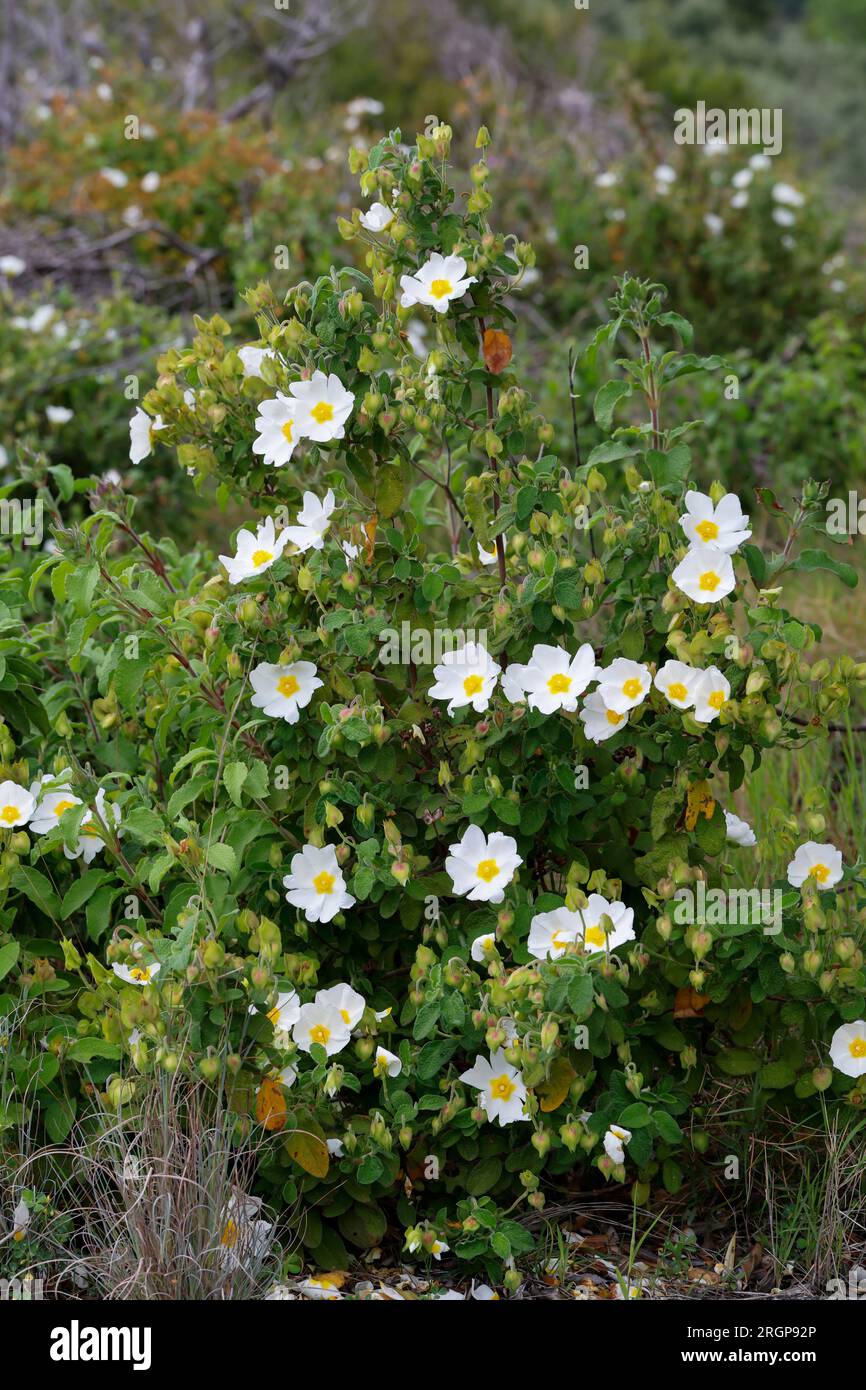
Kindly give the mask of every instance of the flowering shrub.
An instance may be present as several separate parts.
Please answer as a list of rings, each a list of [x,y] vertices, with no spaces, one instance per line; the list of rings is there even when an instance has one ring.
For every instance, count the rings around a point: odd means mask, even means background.
[[[504,294],[533,258],[531,248],[490,228],[486,130],[464,204],[448,185],[449,127],[437,126],[406,149],[398,132],[350,159],[370,207],[340,222],[367,264],[294,286],[283,306],[264,283],[250,293],[260,339],[237,348],[220,317],[198,322],[195,341],[160,358],[158,382],[130,423],[133,454],[143,465],[173,449],[196,489],[211,481],[243,524],[190,551],[136,530],[131,499],[105,485],[93,491],[88,519],[69,525],[43,477],[32,478],[54,521],[57,552],[13,564],[2,581],[0,785],[0,976],[24,1023],[5,1035],[4,1064],[18,1085],[5,1123],[31,1111],[62,1141],[87,1093],[133,1119],[154,1073],[183,1071],[229,1096],[238,1132],[268,1135],[256,1189],[292,1221],[315,1262],[332,1266],[401,1226],[410,1252],[507,1265],[532,1243],[520,1211],[544,1208],[545,1189],[610,1180],[676,1191],[710,1143],[697,1109],[708,1076],[749,1077],[755,1108],[861,1104],[866,1083],[863,950],[866,898],[860,865],[824,841],[817,803],[806,826],[780,819],[767,846],[732,811],[734,793],[764,758],[816,736],[866,676],[850,659],[809,663],[819,632],[783,606],[786,576],[822,568],[851,585],[853,571],[807,541],[821,506],[820,489],[807,484],[797,503],[764,495],[772,541],[762,544],[736,496],[688,489],[694,424],[667,418],[666,399],[684,375],[720,365],[690,351],[691,330],[656,285],[624,276],[588,354],[606,344],[623,354],[593,406],[604,440],[584,462],[546,452],[552,429],[521,385]],[[742,880],[773,894],[765,915],[730,895]],[[786,878],[767,882],[761,867],[783,847],[791,858]],[[407,326],[423,316],[432,348],[416,355]],[[640,422],[616,427],[615,412],[629,397],[645,411]]]

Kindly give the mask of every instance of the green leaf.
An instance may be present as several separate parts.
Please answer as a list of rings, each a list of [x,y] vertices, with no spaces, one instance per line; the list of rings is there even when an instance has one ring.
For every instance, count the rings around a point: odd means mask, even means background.
[[[64,920],[84,905],[96,890],[109,876],[104,869],[89,869],[81,877],[72,883],[63,898],[60,909],[61,915]]]
[[[776,1061],[763,1066],[758,1073],[758,1081],[763,1088],[775,1090],[793,1085],[796,1080],[796,1073],[793,1067],[783,1061]]]
[[[814,571],[827,571],[833,573],[848,587],[854,589],[858,584],[858,573],[852,566],[837,560],[833,557],[820,550],[807,549],[800,552],[792,567],[797,570]]]
[[[593,408],[595,420],[601,429],[607,432],[611,430],[613,421],[613,416],[617,403],[633,394],[630,382],[613,379],[600,388],[596,395]]]
[[[58,898],[46,876],[30,866],[20,864],[11,878],[11,887],[23,893],[46,915],[57,921],[60,914],[60,904]]]
[[[233,803],[237,806],[242,806],[242,790],[248,774],[248,768],[241,762],[231,762],[224,768],[222,781],[226,788]]]
[[[145,844],[152,843],[162,845],[164,841],[164,826],[161,818],[153,811],[146,807],[138,807],[126,815],[124,819],[124,830],[133,838]]]
[[[682,1131],[674,1118],[665,1111],[658,1110],[653,1113],[653,1123],[658,1136],[667,1143],[676,1144],[682,1140]]]
[[[236,872],[237,864],[235,851],[231,846],[225,843],[214,843],[209,846],[207,852],[207,865],[232,875]]]
[[[337,1224],[342,1235],[353,1246],[364,1249],[377,1245],[381,1242],[387,1228],[387,1221],[384,1213],[376,1203],[357,1203],[338,1218]]]
[[[731,1047],[718,1052],[716,1059],[716,1064],[725,1074],[733,1076],[743,1076],[751,1074],[757,1071],[761,1064],[761,1058],[749,1049]]]
[[[2,979],[11,971],[18,959],[20,952],[20,946],[18,942],[9,942],[0,949],[0,979]]]
[[[76,1040],[70,1047],[67,1054],[69,1060],[85,1063],[90,1062],[97,1058],[116,1060],[121,1057],[121,1049],[119,1045],[108,1041],[100,1037],[85,1037]]]
[[[763,553],[756,545],[746,544],[741,547],[741,553],[746,560],[751,577],[758,587],[764,587],[768,578],[769,570],[768,563]]]

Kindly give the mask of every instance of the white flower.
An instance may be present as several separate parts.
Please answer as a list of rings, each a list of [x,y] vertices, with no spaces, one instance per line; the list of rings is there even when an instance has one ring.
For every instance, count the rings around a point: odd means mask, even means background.
[[[323,500],[319,501],[315,494],[309,491],[304,491],[304,504],[297,516],[295,525],[287,527],[283,534],[302,552],[312,549],[321,550],[324,545],[324,536],[330,526],[332,514],[336,505],[333,490],[329,488]]]
[[[10,780],[0,782],[0,828],[9,830],[27,823],[34,811],[36,804],[34,794]]]
[[[491,657],[483,645],[468,641],[462,648],[445,652],[441,662],[434,667],[435,684],[430,687],[428,694],[431,698],[448,700],[447,711],[452,715],[455,709],[471,705],[476,714],[486,711],[499,675],[499,666]]]
[[[661,691],[672,704],[681,709],[689,708],[694,702],[695,689],[702,672],[678,660],[667,660],[657,673],[653,683],[657,689]]]
[[[356,900],[346,892],[342,871],[337,861],[335,848],[331,844],[320,848],[306,843],[301,852],[293,855],[290,873],[283,878],[287,901],[303,911],[309,922],[330,922],[338,912],[353,905]]]
[[[709,723],[718,715],[730,697],[730,685],[727,679],[716,667],[712,666],[701,672],[700,676],[694,688],[694,718],[701,723]]]
[[[92,811],[88,811],[83,818],[79,828],[79,836],[75,849],[71,850],[64,843],[64,856],[72,860],[82,858],[85,864],[90,864],[94,858],[104,847],[105,843],[101,836],[101,828],[94,823]],[[100,788],[95,799],[95,810],[100,822],[110,828],[112,816],[118,836],[122,833],[116,829],[120,824],[121,815],[119,806],[115,803],[106,803],[104,789]]]
[[[133,465],[137,465],[151,454],[154,444],[154,434],[165,427],[161,415],[153,418],[138,406],[129,423],[130,441],[129,458]]]
[[[354,406],[354,395],[346,390],[337,376],[317,370],[309,380],[292,383],[289,388],[298,405],[297,421],[301,434],[317,442],[326,442],[344,437],[344,425]]]
[[[378,233],[384,230],[394,218],[394,211],[381,202],[374,202],[367,212],[360,214],[360,224],[371,232]]]
[[[24,1198],[22,1197],[15,1208],[13,1214],[13,1239],[17,1242],[23,1240],[30,1222],[30,1210]]]
[[[672,578],[677,587],[696,603],[703,605],[721,601],[734,589],[736,583],[731,556],[716,546],[702,543],[699,547],[693,545],[673,571]]]
[[[617,1125],[611,1125],[605,1133],[603,1143],[606,1154],[616,1164],[623,1164],[625,1160],[624,1146],[629,1142],[632,1136],[630,1131]]]
[[[705,227],[710,234],[714,236],[720,236],[724,230],[724,221],[719,215],[712,212],[708,212],[704,214],[703,221]]]
[[[496,936],[495,932],[480,934],[472,942],[470,952],[471,959],[477,963],[484,963],[490,956],[496,946]]]
[[[772,187],[772,197],[775,202],[792,207],[802,207],[806,200],[804,195],[791,185],[784,182],[779,182]]]
[[[352,1029],[360,1022],[366,1007],[366,1001],[363,996],[346,983],[339,983],[327,989],[319,990],[315,996],[315,1004],[336,1008],[346,1026]]]
[[[624,714],[644,701],[651,686],[651,676],[648,666],[622,657],[614,659],[608,667],[596,669],[595,674],[599,681],[597,692],[608,710],[612,710],[619,714]]]
[[[512,676],[508,689],[519,681],[523,685],[529,707],[547,715],[561,709],[572,713],[577,707],[577,701],[595,675],[595,659],[592,646],[584,642],[572,658],[563,648],[540,644],[534,646],[529,663]]]
[[[298,1283],[296,1290],[308,1299],[316,1301],[339,1301],[343,1299],[343,1294],[335,1283],[326,1276],[310,1276]]]
[[[49,423],[60,425],[66,424],[74,418],[74,413],[72,410],[62,406],[48,406],[45,411]]]
[[[609,170],[597,175],[594,181],[596,187],[605,189],[615,186],[619,181],[619,176],[615,171]]]
[[[64,812],[74,806],[81,804],[81,799],[72,794],[70,787],[64,782],[57,786],[58,778],[38,780],[31,788],[31,792],[39,798],[38,805],[31,821],[30,828],[31,832],[40,835],[47,833],[56,825]],[[47,780],[55,786],[51,791],[42,796],[42,786]],[[70,776],[70,770],[66,769],[59,777]]]
[[[275,1005],[267,1011],[259,1010],[251,1004],[248,1011],[252,1015],[263,1011],[276,1032],[289,1032],[297,1021],[300,1013],[300,1001],[299,997],[294,989],[278,993]]]
[[[628,941],[635,939],[633,925],[634,911],[620,901],[609,901],[599,894],[589,894],[587,907],[576,914],[582,921],[582,933],[584,945],[587,950],[615,950]],[[607,916],[611,920],[612,926],[610,932],[606,933],[602,923],[602,916]]]
[[[340,544],[349,565],[357,558],[360,552],[360,548],[356,545],[348,541],[343,540]]]
[[[703,147],[704,154],[710,157],[727,154],[728,150],[728,142],[724,137],[718,136],[714,136],[707,140]]]
[[[121,170],[109,167],[105,167],[99,171],[102,178],[106,181],[113,187],[117,189],[124,188],[128,183],[128,176]]]
[[[151,193],[155,192],[159,189],[161,181],[160,173],[154,171],[150,171],[145,174],[141,180],[141,188],[146,193]]]
[[[665,164],[659,164],[654,171],[654,178],[657,183],[664,185],[668,185],[672,184],[676,181],[677,177],[675,170],[669,165]]]
[[[352,99],[347,105],[347,110],[350,115],[377,115],[382,114],[384,110],[384,106],[381,100],[362,96]]]
[[[302,1005],[292,1034],[294,1042],[302,1051],[309,1052],[314,1044],[322,1046],[329,1057],[338,1053],[346,1047],[351,1037],[350,1029],[343,1019],[339,1010],[332,1005],[313,1002]]]
[[[243,366],[245,378],[254,377],[260,377],[263,362],[267,359],[277,360],[275,350],[268,348],[261,348],[254,345],[247,345],[237,349],[237,354]]]
[[[523,1112],[527,1091],[520,1072],[503,1060],[494,1063],[492,1056],[488,1059],[478,1055],[472,1068],[461,1074],[460,1081],[479,1090],[478,1104],[483,1108],[488,1120],[492,1122],[498,1119],[500,1126],[527,1119]]]
[[[696,548],[709,545],[715,547],[727,554],[733,554],[752,534],[749,524],[749,518],[743,514],[741,504],[735,494],[726,493],[714,507],[711,497],[690,489],[685,498],[686,514],[680,518],[680,523],[691,545]]]
[[[323,686],[323,682],[318,678],[315,664],[305,661],[298,661],[285,666],[269,663],[260,663],[250,671],[250,682],[255,692],[251,698],[252,706],[261,709],[267,716],[281,718],[292,724],[298,723],[299,711],[309,705],[315,690]]]
[[[859,1077],[866,1074],[866,1020],[857,1020],[840,1026],[834,1033],[830,1047],[830,1057],[835,1068],[850,1077]]]
[[[749,195],[747,191],[742,190],[735,193],[731,199],[731,208],[739,210],[745,208],[749,203]]]
[[[749,163],[750,168],[756,171],[763,171],[767,169],[771,166],[771,158],[761,153],[757,153],[750,158]]]
[[[488,839],[479,827],[470,824],[459,842],[449,846],[449,854],[445,862],[445,869],[451,878],[455,893],[475,901],[501,902],[515,871],[524,860],[516,854],[516,840],[499,832],[492,832]]]
[[[252,445],[252,453],[263,455],[263,464],[281,467],[288,463],[301,437],[298,421],[298,402],[278,391],[277,397],[259,402],[255,428],[259,431]]]
[[[20,258],[14,255],[8,255],[4,256],[0,256],[0,274],[9,277],[15,277],[24,273],[27,268],[27,263]]]
[[[600,693],[596,691],[586,697],[579,716],[584,725],[585,736],[591,741],[598,744],[611,737],[628,722],[627,714],[621,713],[607,707]]]
[[[831,844],[819,844],[813,841],[808,841],[797,848],[794,857],[787,866],[787,877],[790,884],[795,887],[801,887],[809,878],[814,879],[819,889],[830,889],[838,883],[843,874],[843,862],[841,852]]]
[[[336,1157],[342,1157],[344,1153],[344,1142],[340,1139],[335,1137],[327,1139],[326,1143],[329,1154]]]
[[[290,1089],[294,1084],[297,1079],[297,1070],[290,1065],[282,1069],[279,1075],[279,1081],[286,1089]]]
[[[518,663],[510,663],[501,676],[501,682],[502,690],[507,700],[512,703],[516,703],[524,701],[526,697],[526,674],[528,666]]]
[[[496,544],[494,541],[489,549],[484,547],[479,543],[477,544],[478,558],[481,563],[488,566],[496,565],[498,558],[498,554]]]
[[[796,224],[796,214],[788,208],[782,207],[775,207],[772,212],[772,219],[778,225],[784,227],[790,227]]]
[[[558,960],[564,955],[568,946],[576,942],[583,926],[580,915],[562,906],[554,910],[534,915],[531,920],[527,949],[534,958],[541,960]]]
[[[730,812],[724,811],[725,816],[727,839],[741,847],[750,847],[756,845],[756,837],[754,832],[747,822]]]
[[[476,276],[465,277],[466,260],[459,256],[443,256],[436,251],[415,275],[401,275],[401,307],[408,308],[417,304],[429,306],[441,313],[446,312],[451,301],[463,296],[471,284],[476,282]]]
[[[232,1195],[220,1219],[220,1243],[219,1252],[220,1264],[229,1269],[241,1268],[246,1261],[257,1263],[266,1255],[269,1245],[273,1224],[257,1218],[262,1204],[260,1198],[253,1198],[242,1195]]]
[[[143,986],[151,982],[154,977],[159,973],[161,967],[158,962],[152,962],[148,965],[144,961],[131,966],[123,963],[114,962],[111,967],[117,977],[126,983]]]
[[[374,1065],[374,1070],[376,1074],[381,1076],[386,1074],[390,1077],[396,1077],[402,1070],[402,1063],[401,1058],[380,1046],[376,1049]]]
[[[731,180],[732,186],[738,189],[746,189],[751,183],[754,176],[753,169],[747,166],[737,171],[733,176]]]
[[[236,552],[234,556],[220,555],[219,559],[226,570],[230,584],[235,585],[264,573],[281,555],[289,539],[288,528],[276,535],[273,519],[269,517],[258,525],[255,533],[244,528],[238,534],[236,540]]]

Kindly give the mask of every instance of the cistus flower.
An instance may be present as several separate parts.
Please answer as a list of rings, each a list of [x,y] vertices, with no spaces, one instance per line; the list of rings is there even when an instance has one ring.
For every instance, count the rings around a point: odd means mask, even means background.
[[[269,517],[258,525],[255,533],[244,528],[238,534],[236,541],[236,552],[234,556],[220,555],[219,559],[226,571],[231,584],[235,585],[266,572],[280,557],[289,539],[288,530],[284,529],[277,537],[273,519]]]
[[[95,811],[101,826],[94,818],[93,811],[88,811],[83,818],[79,827],[78,838],[75,848],[71,849],[64,843],[64,856],[72,860],[82,858],[85,864],[90,864],[94,858],[106,845],[102,835],[102,825],[111,828],[112,824],[118,836],[122,833],[119,829],[121,818],[120,807],[115,803],[107,803],[105,790],[100,787],[95,800]]]
[[[283,878],[287,901],[304,912],[307,921],[327,923],[339,912],[355,904],[355,899],[346,892],[342,871],[337,861],[335,848],[331,845],[320,848],[307,843],[291,860],[290,873]]]
[[[496,545],[494,541],[489,548],[478,543],[477,548],[479,562],[487,566],[492,566],[496,564],[498,560],[498,554]]]
[[[327,442],[345,437],[344,426],[354,408],[354,396],[343,385],[338,376],[317,370],[310,380],[291,383],[289,389],[297,404],[297,422],[302,436],[317,442]]]
[[[470,1069],[461,1074],[460,1081],[479,1090],[478,1102],[490,1122],[499,1121],[500,1126],[530,1118],[523,1114],[527,1093],[521,1073],[503,1059],[495,1061],[492,1057],[478,1056]]]
[[[704,605],[720,601],[733,591],[736,582],[732,562],[729,554],[714,545],[703,544],[691,548],[673,571],[672,578],[676,586],[697,604]]]
[[[470,824],[460,841],[449,846],[449,854],[445,862],[445,869],[451,878],[455,893],[460,896],[466,896],[472,901],[501,902],[515,871],[523,861],[516,851],[516,840],[499,832],[492,832],[488,839],[479,827]]]
[[[231,1197],[220,1218],[220,1234],[218,1252],[220,1262],[226,1269],[238,1269],[249,1263],[256,1265],[267,1252],[274,1224],[258,1218],[263,1200],[240,1194]]]
[[[487,709],[499,675],[499,667],[482,644],[468,641],[463,647],[444,653],[441,662],[434,667],[435,684],[427,691],[431,698],[448,700],[447,711],[452,715],[454,710],[469,705],[479,714]]]
[[[731,493],[726,493],[715,506],[709,495],[689,490],[685,496],[686,514],[680,518],[680,523],[691,545],[696,548],[711,545],[728,554],[733,554],[752,535],[748,517],[744,515],[741,504],[737,496]]]
[[[374,1072],[380,1076],[386,1075],[393,1078],[400,1074],[402,1070],[402,1062],[400,1058],[383,1047],[379,1046],[376,1050],[374,1064]]]
[[[294,989],[278,993],[276,1004],[267,1010],[260,1010],[250,1004],[248,1012],[252,1014],[264,1012],[276,1032],[288,1033],[297,1021],[300,1013],[301,1006],[299,997]]]
[[[322,1046],[329,1057],[338,1053],[347,1046],[351,1038],[350,1028],[343,1020],[340,1010],[329,1004],[322,1004],[314,1001],[301,1006],[298,1019],[293,1029],[292,1036],[295,1043],[302,1051],[309,1052],[314,1044]]]
[[[301,437],[297,419],[298,405],[296,401],[282,393],[278,392],[277,397],[259,402],[255,428],[259,431],[251,447],[253,453],[263,455],[263,464],[281,468],[289,462]]]
[[[297,516],[295,525],[287,527],[282,534],[302,552],[323,549],[325,535],[331,523],[331,517],[335,509],[335,497],[332,489],[328,489],[322,502],[310,491],[304,491],[304,504]]]
[[[569,945],[575,944],[583,928],[583,922],[579,913],[571,911],[563,906],[550,911],[536,914],[531,919],[527,949],[534,958],[541,960],[558,960],[564,955]]]
[[[595,674],[599,682],[597,690],[606,708],[620,714],[624,714],[641,703],[646,697],[651,685],[651,677],[649,669],[646,665],[624,658],[616,658],[607,668],[596,668]]]
[[[587,738],[594,743],[600,743],[611,737],[628,723],[628,714],[618,712],[608,707],[599,692],[595,691],[586,697],[579,716],[584,725],[584,731]]]
[[[414,275],[402,275],[400,282],[402,292],[401,307],[408,308],[421,303],[441,313],[446,312],[451,301],[460,298],[477,279],[473,276],[465,277],[466,263],[464,258],[455,255],[444,257],[436,251]]]
[[[143,986],[151,982],[161,969],[160,963],[156,962],[146,963],[141,960],[132,965],[121,963],[112,963],[112,969],[114,974],[125,983]]]
[[[635,939],[635,933],[633,927],[634,911],[620,901],[609,901],[600,894],[589,894],[587,907],[574,914],[581,919],[581,932],[585,948],[591,952],[617,949],[627,941]],[[604,916],[608,917],[613,925],[611,931],[607,933],[601,921]]]
[[[724,811],[725,818],[727,839],[741,847],[750,847],[756,844],[756,837],[754,832],[747,822],[730,812]]]
[[[300,661],[283,666],[270,663],[260,663],[250,671],[250,683],[255,693],[251,697],[251,704],[270,717],[281,718],[291,724],[297,724],[299,717],[299,711],[309,704],[316,689],[323,687],[323,682],[317,676],[317,667],[313,662]]]
[[[154,419],[139,406],[130,420],[129,428],[130,440],[129,458],[133,465],[137,465],[150,455],[154,446],[156,433],[165,427],[162,417],[158,414]]]
[[[26,824],[33,813],[36,803],[36,799],[32,792],[10,780],[0,781],[0,828],[9,830]]]
[[[730,685],[725,676],[715,667],[710,667],[701,672],[694,688],[694,719],[701,723],[708,723],[717,717],[730,697]]]
[[[382,202],[374,202],[366,213],[361,213],[359,219],[362,226],[371,232],[378,233],[384,230],[394,219],[394,211]]]
[[[585,642],[572,657],[565,649],[544,644],[536,644],[526,665],[507,671],[503,682],[506,698],[526,699],[530,708],[548,715],[560,710],[571,712],[576,710],[579,696],[583,693],[595,674],[595,657],[591,645]]]
[[[658,671],[653,682],[656,688],[662,692],[670,703],[681,709],[686,709],[694,704],[696,686],[703,673],[681,661],[669,659]]]
[[[830,1056],[834,1067],[845,1075],[856,1078],[866,1074],[866,1021],[861,1019],[841,1025],[834,1033],[830,1045]]]
[[[813,841],[808,841],[797,848],[794,856],[787,866],[787,879],[792,886],[800,888],[811,878],[819,889],[826,890],[835,886],[843,876],[843,863],[841,851],[831,844],[819,844]]]
[[[254,345],[247,345],[237,349],[237,354],[242,364],[245,378],[254,377],[260,377],[263,362],[268,359],[276,360],[276,354],[274,350],[269,348],[261,348]]]
[[[366,1001],[363,996],[346,983],[340,983],[318,991],[315,996],[315,1004],[336,1008],[346,1026],[352,1029],[360,1022],[366,1007]]]
[[[481,934],[473,940],[470,951],[471,959],[477,963],[484,963],[490,956],[496,944],[496,936],[495,932]]]
[[[623,1164],[625,1160],[625,1151],[624,1147],[631,1140],[632,1132],[618,1125],[611,1125],[604,1135],[603,1144],[606,1154],[616,1164]]]

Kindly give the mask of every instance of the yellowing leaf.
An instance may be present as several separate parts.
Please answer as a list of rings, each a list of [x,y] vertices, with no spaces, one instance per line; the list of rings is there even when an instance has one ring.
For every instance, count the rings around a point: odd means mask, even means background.
[[[314,1134],[298,1129],[286,1137],[285,1143],[288,1153],[305,1171],[318,1178],[324,1178],[327,1174],[329,1166],[329,1155],[326,1143]]]
[[[674,1019],[683,1018],[699,1017],[709,1000],[711,996],[702,994],[689,987],[684,987],[676,991],[673,1013]]]
[[[276,1132],[284,1128],[287,1115],[287,1107],[285,1095],[279,1084],[269,1077],[265,1077],[260,1084],[256,1098],[256,1117],[266,1130]]]
[[[556,1110],[564,1101],[568,1094],[576,1073],[570,1062],[566,1058],[560,1057],[553,1062],[549,1076],[546,1080],[535,1087],[536,1094],[540,1097],[540,1107],[543,1112],[548,1113]]]
[[[708,781],[702,780],[690,785],[688,789],[685,817],[685,828],[691,832],[695,828],[699,815],[703,814],[707,820],[712,819],[715,807],[715,802],[711,794]]]
[[[498,374],[505,370],[511,360],[512,354],[512,344],[508,334],[500,330],[486,329],[483,338],[483,355],[486,366],[491,373]]]

